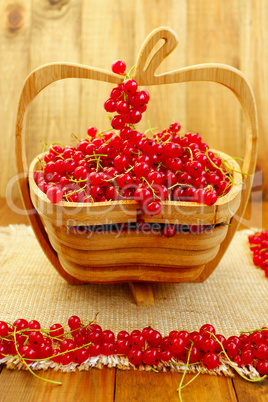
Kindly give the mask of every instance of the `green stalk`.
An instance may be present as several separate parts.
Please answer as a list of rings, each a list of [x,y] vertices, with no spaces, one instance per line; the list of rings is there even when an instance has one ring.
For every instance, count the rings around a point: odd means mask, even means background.
[[[180,388],[182,389],[185,388],[187,386],[193,381],[197,378],[202,371],[202,366],[201,368],[193,378],[184,385]]]
[[[191,340],[191,346],[189,350],[187,360],[183,374],[178,388],[177,391],[179,395],[180,402],[182,402],[182,398],[181,394],[182,386],[187,370],[189,365],[190,355],[194,344]]]

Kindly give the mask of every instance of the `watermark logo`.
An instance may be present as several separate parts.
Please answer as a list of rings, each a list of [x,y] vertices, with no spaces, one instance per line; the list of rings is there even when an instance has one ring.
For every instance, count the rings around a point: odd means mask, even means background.
[[[36,195],[36,200],[38,212],[44,216],[48,216],[56,225],[60,226],[64,225],[70,231],[79,235],[83,235],[89,237],[96,232],[106,233],[110,231],[116,232],[116,236],[120,236],[123,231],[130,230],[135,230],[145,233],[158,233],[162,230],[163,226],[171,223],[184,230],[194,233],[204,231],[211,230],[211,225],[205,224],[202,216],[206,216],[209,207],[203,204],[187,205],[187,202],[179,202],[167,201],[163,202],[163,206],[161,214],[154,217],[156,222],[162,222],[157,225],[148,224],[142,219],[146,210],[146,201],[140,205],[134,201],[121,202],[125,200],[110,202],[103,202],[97,205],[91,204],[62,202],[59,204],[52,204],[46,198],[44,193],[39,193],[43,196]],[[237,218],[245,228],[258,227],[262,227],[262,188],[263,176],[261,170],[254,175],[254,181],[249,201],[249,207],[246,214],[242,219],[237,214],[237,209],[240,202],[233,202],[234,196],[232,191],[225,195],[225,202],[227,207],[226,212],[227,216]],[[22,215],[32,215],[38,213],[34,207],[27,209],[21,208],[16,204],[12,195],[19,180],[28,181],[26,174],[16,174],[9,181],[6,188],[6,198],[8,206],[15,214]],[[156,197],[160,199],[166,198],[161,185],[155,188]],[[256,205],[256,199],[258,202],[258,211],[254,210],[251,205]],[[186,225],[186,222],[192,222],[194,217],[194,225]],[[217,203],[214,207],[214,211],[217,211]],[[227,221],[222,224],[230,224]],[[239,191],[236,196],[240,197]]]

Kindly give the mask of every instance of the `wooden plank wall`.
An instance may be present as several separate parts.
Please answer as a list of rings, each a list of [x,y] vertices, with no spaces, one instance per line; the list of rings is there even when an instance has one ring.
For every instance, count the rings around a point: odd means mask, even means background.
[[[171,27],[179,35],[179,45],[159,68],[160,72],[195,64],[209,62],[226,63],[242,70],[251,82],[257,101],[260,132],[258,167],[265,175],[268,171],[268,159],[266,155],[268,139],[268,93],[268,2],[264,0],[161,0],[15,0],[0,0],[0,159],[1,173],[0,196],[4,196],[8,181],[15,173],[14,130],[18,97],[24,80],[29,72],[41,64],[53,61],[79,62],[98,67],[108,69],[115,58],[123,58],[129,68],[134,65],[141,44],[151,30],[163,25]],[[239,103],[227,89],[212,83],[190,83],[150,89],[151,99],[148,110],[138,128],[142,130],[148,129],[147,120],[154,127],[164,128],[173,120],[181,121],[183,131],[198,131],[211,147],[220,149],[234,156],[243,157],[245,122]],[[72,133],[81,138],[86,135],[88,125],[95,125],[101,130],[109,128],[109,122],[102,106],[111,88],[110,84],[75,80],[54,83],[39,96],[30,107],[27,124],[27,145],[29,161],[42,150],[42,141],[49,143],[58,141],[73,143]],[[266,199],[268,196],[268,174],[263,186]]]

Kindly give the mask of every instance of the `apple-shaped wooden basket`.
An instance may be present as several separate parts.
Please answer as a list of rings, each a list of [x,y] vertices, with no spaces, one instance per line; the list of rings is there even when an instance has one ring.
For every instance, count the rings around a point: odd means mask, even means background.
[[[38,188],[33,178],[33,173],[39,166],[40,155],[34,159],[29,168],[27,164],[24,137],[25,112],[31,101],[46,87],[55,81],[67,78],[78,78],[98,80],[118,84],[123,82],[123,76],[88,66],[66,63],[53,63],[42,66],[33,71],[26,79],[19,101],[16,129],[16,147],[17,167],[22,198],[31,224],[37,238],[47,257],[62,277],[72,284],[93,283],[110,283],[129,282],[137,304],[153,304],[153,297],[150,282],[201,282],[210,276],[224,254],[235,232],[244,213],[251,189],[256,160],[257,134],[257,119],[255,99],[249,83],[241,72],[229,66],[220,64],[201,64],[155,76],[155,71],[165,57],[169,55],[176,46],[178,41],[175,33],[170,28],[162,27],[153,31],[146,39],[140,51],[133,77],[140,86],[159,85],[196,81],[213,81],[228,87],[239,99],[245,114],[247,126],[245,136],[245,155],[241,174],[237,162],[228,155],[215,151],[222,159],[228,160],[228,167],[238,185],[233,186],[230,192],[221,198],[211,207],[192,202],[163,201],[161,213],[153,217],[146,215],[135,201],[126,201],[96,202],[92,204],[63,202],[51,204],[44,193]],[[116,232],[95,232],[89,238],[88,233],[70,230],[70,225],[75,227],[135,222],[138,216],[146,222],[173,223],[191,225],[213,225],[213,229],[196,233],[177,233],[173,238],[167,238],[158,234],[133,230],[120,233]],[[152,51],[157,43],[164,38],[164,43],[157,51]]]

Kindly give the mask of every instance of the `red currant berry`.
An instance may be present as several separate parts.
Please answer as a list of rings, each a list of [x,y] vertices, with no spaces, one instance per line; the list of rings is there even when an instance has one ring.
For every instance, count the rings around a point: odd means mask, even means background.
[[[67,365],[73,362],[74,360],[72,353],[66,353],[68,354],[61,355],[60,361],[62,365]]]
[[[180,131],[181,127],[180,123],[176,122],[174,122],[170,124],[169,129],[170,131],[175,133]]]
[[[90,356],[99,356],[101,353],[101,345],[99,344],[91,344],[93,345],[89,345],[88,349]]]
[[[61,339],[64,333],[64,329],[61,324],[55,323],[57,324],[53,324],[50,328],[50,332],[49,333],[51,337],[53,337]]]
[[[107,342],[103,343],[101,350],[102,350],[102,354],[108,356],[116,353],[116,347],[114,343],[107,343],[109,342],[105,343]]]
[[[153,347],[157,347],[161,345],[162,341],[162,336],[160,332],[155,330],[152,330],[154,331],[150,333],[147,338],[148,343]]]
[[[73,352],[73,354],[74,362],[80,364],[84,363],[89,357],[89,351],[87,349],[83,348],[82,348],[78,350]]]
[[[217,368],[219,365],[219,358],[217,354],[213,353],[208,353],[204,355],[203,361],[205,365],[209,370],[213,370]]]
[[[144,205],[144,209],[147,214],[152,216],[157,215],[161,213],[162,208],[160,203],[156,201],[150,201],[145,207]]]
[[[114,331],[108,330],[104,330],[106,331],[103,331],[101,335],[101,339],[103,343],[114,343],[115,341],[115,336],[113,332]]]
[[[173,355],[172,354],[170,350],[166,349],[164,351],[163,349],[160,353],[159,351],[159,360],[163,361],[167,361],[167,362],[171,360]]]
[[[114,73],[122,75],[124,74],[126,69],[126,65],[124,61],[120,60],[115,60],[112,64],[111,68]]]
[[[263,360],[262,360],[257,363],[257,367],[256,368],[258,372],[262,375],[268,375],[268,362]]]
[[[268,347],[267,345],[263,343],[264,344],[259,344],[255,350],[255,357],[256,357],[261,360],[267,360],[268,358]]]
[[[204,202],[207,205],[211,205],[215,204],[215,203],[217,200],[217,195],[216,191],[208,191],[205,193]]]
[[[161,229],[161,234],[166,237],[169,238],[170,238],[176,235],[177,232],[176,227],[175,225],[170,224],[166,224],[162,230]]]
[[[140,178],[140,177],[144,177],[146,178],[148,176],[150,169],[149,165],[145,162],[138,162],[140,163],[135,163],[134,168],[134,172],[136,176]]]
[[[137,203],[144,204],[146,201],[151,199],[152,195],[152,193],[150,189],[145,187],[140,187],[136,189],[134,193],[134,198]]]
[[[120,331],[117,335],[117,340],[124,340],[122,339],[126,340],[129,340],[130,336],[128,332],[126,331]]]
[[[85,335],[77,333],[75,334],[75,336],[73,332],[72,334],[74,337],[74,341],[76,345],[77,346],[79,347],[85,345],[87,342],[87,337]],[[75,332],[77,331],[73,331]]]
[[[204,339],[202,344],[202,348],[205,353],[211,353],[215,352],[216,348],[216,341],[213,339],[207,338],[209,339]]]
[[[138,336],[142,335],[141,331],[139,330],[133,330],[130,335],[131,337],[134,336]]]
[[[43,343],[44,342],[44,338],[42,334],[39,332],[34,331],[29,334],[29,342],[32,347],[37,347]]]
[[[93,331],[89,333],[87,337],[87,342],[90,343],[90,342],[96,344],[101,342],[101,332],[99,331]]]
[[[141,112],[139,110],[135,109],[131,109],[126,115],[127,122],[131,124],[136,124],[141,121],[142,116]]]
[[[172,338],[170,344],[170,350],[174,355],[178,355],[182,353],[184,349],[185,345],[185,342],[180,338]]]
[[[238,354],[239,348],[237,344],[233,342],[228,342],[227,340],[226,347],[226,351],[227,355],[231,358],[233,358]]]
[[[191,339],[191,336],[189,332],[185,331],[180,331],[178,335],[178,337],[182,339],[183,340],[184,340],[186,346],[188,345]]]
[[[38,359],[45,359],[52,356],[53,354],[52,348],[51,346],[44,343],[43,343],[39,346],[37,354],[38,355]]]
[[[129,159],[126,156],[122,155],[117,155],[114,160],[114,164],[115,168],[122,172],[127,168],[129,163]]]
[[[210,338],[212,333],[213,334],[215,335],[215,328],[210,324],[204,324],[200,329],[199,331],[201,335],[202,335],[204,339],[206,338]]]
[[[121,114],[125,114],[129,113],[129,107],[128,103],[124,101],[121,101],[117,103],[116,109],[117,113]]]
[[[157,349],[149,347],[143,352],[143,356],[142,360],[145,364],[150,365],[157,365],[159,362],[159,353]]]
[[[74,341],[70,339],[65,339],[61,342],[60,347],[61,352],[66,352],[64,351],[75,349],[76,345]]]
[[[254,352],[248,349],[247,350],[243,350],[241,354],[242,363],[246,365],[251,364],[252,364],[254,357]]]
[[[122,89],[121,89],[117,87],[118,88],[113,88],[111,92],[110,93],[110,98],[116,101],[119,101],[124,99],[124,95]]]
[[[24,319],[17,319],[13,324],[14,327],[16,327],[16,331],[20,331],[28,328],[28,321]]]
[[[221,352],[223,350],[222,347],[223,345],[224,350],[226,347],[226,339],[223,335],[219,334],[216,334],[216,337],[222,345],[222,346],[220,345],[217,341],[216,343],[216,347],[215,351],[217,352]]]
[[[62,200],[63,194],[62,190],[57,186],[55,185],[50,187],[47,190],[47,197],[51,203],[58,203]]]
[[[189,358],[189,363],[197,363],[200,359],[201,355],[199,349],[195,347],[192,347],[190,355],[189,357],[189,348],[188,347],[184,349],[184,351],[181,356],[182,360],[186,362],[188,360],[188,356]]]
[[[255,343],[258,347],[258,345],[263,343],[264,339],[263,340],[263,335],[258,331],[253,332],[255,333],[250,334],[249,339],[249,341]]]
[[[202,335],[198,333],[195,333],[191,335],[191,339],[193,342],[195,347],[199,348],[197,349],[202,349],[203,343],[203,337]]]
[[[117,104],[115,100],[113,99],[109,99],[105,101],[104,106],[105,111],[110,112],[108,113],[112,113],[115,112],[117,108]]]
[[[26,363],[30,364],[31,363],[37,358],[37,354],[36,350],[31,347],[32,346],[25,345],[20,349],[20,353],[23,358],[25,359]]]
[[[128,79],[126,80],[125,80],[123,84],[123,88],[124,92],[128,94],[132,94],[136,92],[138,86],[136,81],[132,79]]]
[[[72,330],[80,328],[81,324],[81,321],[79,317],[77,316],[71,316],[68,320],[68,324],[71,330]]]
[[[0,321],[0,338],[3,338],[7,336],[9,332],[9,328],[6,322],[2,321]]]
[[[131,349],[129,352],[128,358],[131,364],[132,363],[134,365],[140,365],[142,363],[143,359],[143,352],[141,350],[137,349]]]
[[[5,357],[6,357],[7,354],[8,356],[9,349],[8,351],[8,347],[4,344],[0,344],[0,359],[1,359]]]
[[[145,345],[145,340],[143,336],[141,335],[131,335],[130,340],[129,339],[130,344],[133,349],[142,349]]]
[[[116,342],[116,349],[118,354],[127,355],[129,354],[130,348],[130,343],[128,339],[118,339]]]
[[[95,137],[97,133],[97,128],[95,127],[90,127],[87,129],[87,133],[90,137],[95,138]]]
[[[112,118],[111,123],[112,127],[116,130],[119,130],[123,129],[126,123],[126,120],[124,116],[122,115],[117,115]]]
[[[241,367],[243,363],[242,359],[240,355],[236,355],[233,360],[237,365],[239,367]]]

